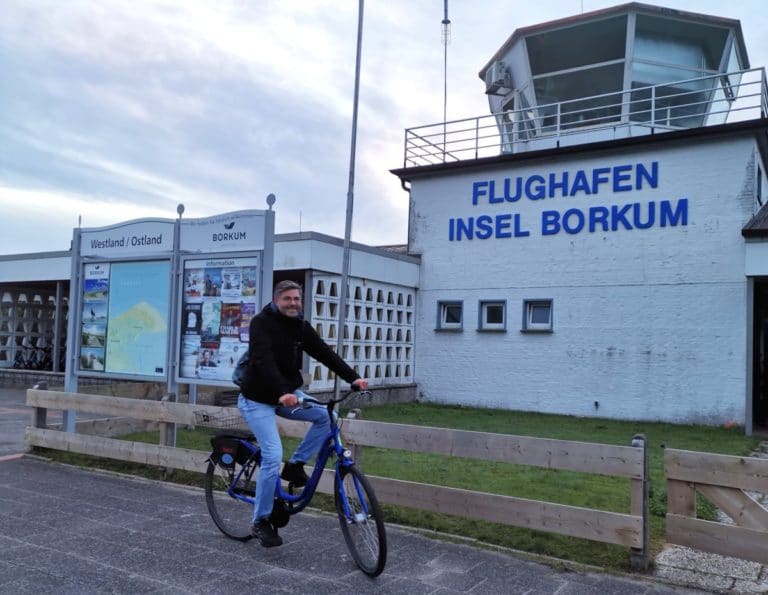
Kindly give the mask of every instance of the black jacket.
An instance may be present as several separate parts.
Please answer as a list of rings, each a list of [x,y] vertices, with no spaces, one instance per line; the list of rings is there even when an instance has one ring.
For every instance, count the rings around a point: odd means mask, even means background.
[[[309,323],[301,318],[292,318],[283,315],[270,303],[257,315],[251,319],[249,330],[249,368],[241,387],[241,393],[249,399],[264,403],[277,405],[279,397],[287,393],[292,393],[303,385],[302,370],[303,351],[325,365],[350,384],[359,378],[358,374],[339,357],[319,336]]]

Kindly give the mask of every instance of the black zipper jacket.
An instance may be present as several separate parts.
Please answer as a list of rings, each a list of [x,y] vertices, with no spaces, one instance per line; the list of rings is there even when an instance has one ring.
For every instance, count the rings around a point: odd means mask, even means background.
[[[241,392],[246,398],[268,404],[278,405],[280,396],[287,393],[292,393],[303,385],[302,371],[303,351],[325,365],[350,384],[361,377],[337,355],[319,336],[309,323],[299,316],[295,318],[284,316],[270,303],[257,315],[251,319],[249,329],[249,368],[241,387]]]

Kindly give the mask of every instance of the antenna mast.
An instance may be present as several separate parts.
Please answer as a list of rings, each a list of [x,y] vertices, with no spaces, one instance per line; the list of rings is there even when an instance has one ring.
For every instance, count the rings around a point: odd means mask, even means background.
[[[442,33],[441,37],[444,48],[444,87],[443,124],[444,130],[443,149],[444,155],[446,150],[446,134],[447,112],[447,47],[450,41],[450,28],[451,22],[448,16],[448,0],[444,0],[444,17],[442,21]]]

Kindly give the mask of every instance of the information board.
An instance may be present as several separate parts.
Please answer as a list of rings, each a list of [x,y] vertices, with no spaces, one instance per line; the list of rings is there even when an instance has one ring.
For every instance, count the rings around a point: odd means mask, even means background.
[[[250,319],[256,314],[261,298],[260,291],[261,262],[258,255],[238,257],[187,258],[183,263],[182,299],[180,311],[180,360],[179,382],[231,385],[232,371],[240,356],[248,347]]]

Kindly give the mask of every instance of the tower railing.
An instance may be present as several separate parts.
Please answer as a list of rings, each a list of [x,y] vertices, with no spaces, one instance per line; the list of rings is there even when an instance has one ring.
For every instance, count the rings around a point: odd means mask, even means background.
[[[606,140],[661,133],[677,130],[759,119],[768,117],[768,91],[764,67],[718,74],[547,104],[411,128],[405,130],[404,167],[411,167],[456,162],[513,153]]]

